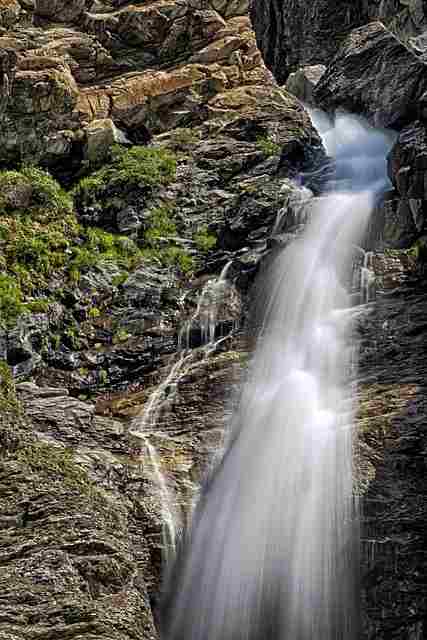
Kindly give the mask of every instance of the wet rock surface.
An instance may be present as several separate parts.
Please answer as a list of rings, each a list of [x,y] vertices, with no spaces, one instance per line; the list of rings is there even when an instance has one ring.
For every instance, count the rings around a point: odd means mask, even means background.
[[[402,250],[383,254],[373,254],[372,265],[376,275],[378,291],[373,311],[361,336],[361,382],[360,387],[359,430],[367,483],[362,501],[362,573],[364,632],[366,638],[422,638],[426,628],[427,604],[426,594],[427,566],[425,551],[427,540],[426,522],[427,488],[425,481],[427,457],[425,358],[427,292],[424,279],[419,280],[415,258]]]

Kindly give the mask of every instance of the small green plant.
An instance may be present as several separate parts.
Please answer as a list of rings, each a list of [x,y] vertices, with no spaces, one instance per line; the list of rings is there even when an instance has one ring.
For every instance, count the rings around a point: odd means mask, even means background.
[[[85,492],[90,489],[90,483],[86,471],[75,462],[74,454],[71,450],[61,447],[43,443],[35,443],[22,448],[17,455],[17,459],[26,465],[29,469],[50,479],[50,480],[63,482],[72,489]]]
[[[14,321],[24,310],[23,298],[21,290],[14,278],[6,274],[0,274],[0,325],[7,325]]]
[[[64,335],[68,340],[71,346],[71,348],[78,350],[80,347],[80,340],[79,336],[78,329],[74,327],[70,327],[65,331]]]
[[[51,343],[54,350],[57,350],[59,347],[61,343],[61,336],[58,334],[53,334],[51,337]]]
[[[152,247],[157,247],[159,241],[169,240],[171,237],[175,236],[177,232],[176,225],[173,219],[173,208],[168,205],[162,205],[152,210],[148,218],[147,226],[144,235],[144,239],[146,244]]]
[[[203,252],[207,252],[215,246],[217,242],[217,238],[212,234],[209,233],[207,227],[204,227],[194,234],[193,239],[197,248]]]
[[[6,413],[12,414],[16,414],[20,412],[20,405],[18,399],[17,401],[15,386],[12,374],[10,369],[6,362],[0,359],[0,426],[3,418]]]
[[[174,218],[174,208],[170,205],[162,205],[153,209],[149,216],[143,239],[144,248],[142,252],[145,258],[149,260],[154,260],[165,266],[179,269],[182,273],[187,274],[191,272],[194,268],[194,261],[187,251],[177,244],[177,227]]]
[[[96,204],[125,188],[142,187],[150,188],[159,185],[166,185],[172,181],[176,173],[176,158],[171,152],[163,148],[136,146],[129,149],[114,145],[111,152],[111,161],[106,165],[91,175],[80,180],[73,192],[77,206],[86,206]]]
[[[100,310],[96,307],[93,307],[89,310],[88,314],[89,318],[94,319],[95,319],[99,318],[101,314]]]
[[[267,135],[263,136],[259,136],[256,141],[256,146],[265,156],[269,157],[279,155],[281,151],[280,145],[276,143]]]
[[[129,238],[109,233],[100,229],[92,227],[80,230],[83,241],[80,246],[76,245],[72,248],[72,257],[69,267],[69,273],[70,279],[74,282],[78,282],[80,278],[80,273],[104,262],[113,262],[127,271],[133,269],[141,260],[141,253],[135,242]]]
[[[126,271],[122,271],[121,273],[116,276],[115,275],[112,280],[112,284],[115,288],[121,285],[126,281],[128,277],[128,273]]]
[[[127,341],[131,336],[130,332],[129,334],[125,329],[119,329],[115,334],[113,337],[113,342],[114,344],[118,344]]]
[[[189,128],[179,128],[170,133],[170,139],[171,142],[174,147],[181,148],[197,144],[200,140],[200,132],[194,130]]]
[[[49,309],[51,303],[51,299],[39,299],[25,303],[25,309],[32,313],[46,313]]]
[[[171,246],[164,250],[163,254],[161,256],[161,261],[164,266],[169,266],[178,268],[182,273],[186,274],[190,274],[194,269],[195,264],[193,259],[182,247]]]
[[[0,214],[21,213],[24,205],[26,213],[30,213],[33,219],[44,221],[56,217],[69,214],[72,210],[72,198],[64,191],[56,180],[47,172],[35,167],[28,166],[18,171],[0,171]]]
[[[34,205],[41,207],[55,213],[69,214],[72,210],[73,204],[71,196],[63,190],[57,181],[47,172],[35,167],[24,167],[21,172],[30,182],[32,187]]]

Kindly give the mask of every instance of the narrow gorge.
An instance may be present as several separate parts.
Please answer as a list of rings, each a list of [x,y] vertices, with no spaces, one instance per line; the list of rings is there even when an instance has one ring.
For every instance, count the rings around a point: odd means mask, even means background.
[[[423,640],[427,635],[427,456],[425,359],[427,340],[426,243],[427,39],[427,8],[421,0],[344,3],[285,0],[155,0],[0,0],[0,583],[0,640],[123,640],[277,636],[292,639]],[[181,549],[188,537],[195,547],[185,554]]]

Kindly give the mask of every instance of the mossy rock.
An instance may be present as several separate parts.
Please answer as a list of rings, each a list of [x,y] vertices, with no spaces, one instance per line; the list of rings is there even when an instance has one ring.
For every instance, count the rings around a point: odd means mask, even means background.
[[[69,214],[73,208],[72,198],[63,190],[59,184],[49,173],[38,168],[28,166],[19,171],[12,170],[0,172],[0,216],[25,212],[42,221],[55,217]]]
[[[6,362],[0,359],[0,418],[6,414],[14,416],[18,415],[21,411],[20,402],[17,400],[15,386],[12,374],[10,369]]]
[[[78,211],[84,211],[87,207],[100,206],[107,206],[112,196],[121,196],[131,190],[137,189],[150,191],[154,187],[168,184],[174,179],[176,172],[176,158],[171,152],[163,148],[141,147],[136,146],[129,149],[124,149],[116,145],[111,148],[111,160],[105,166],[80,180],[73,192],[75,201]]]

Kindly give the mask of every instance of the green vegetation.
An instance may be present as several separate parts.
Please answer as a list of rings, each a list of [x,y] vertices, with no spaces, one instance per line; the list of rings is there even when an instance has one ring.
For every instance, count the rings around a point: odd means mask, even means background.
[[[171,132],[170,137],[170,141],[173,147],[178,149],[182,149],[190,146],[195,145],[199,142],[201,137],[200,132],[192,129],[182,127],[184,128],[178,128]]]
[[[199,250],[203,252],[207,252],[215,246],[217,242],[217,238],[212,234],[209,233],[207,227],[204,227],[194,234],[193,240],[194,240],[196,246]]]
[[[0,359],[0,424],[3,417],[7,414],[18,414],[20,411],[20,405],[17,399],[13,377],[10,369],[6,362]]]
[[[33,443],[26,446],[18,451],[17,455],[17,459],[26,465],[31,471],[48,478],[53,481],[58,480],[64,482],[69,488],[78,490],[80,492],[87,492],[90,488],[90,483],[86,471],[75,462],[74,455],[71,450],[43,443]]]
[[[409,252],[415,259],[423,263],[427,262],[427,236],[421,236],[410,249]]]
[[[92,227],[80,228],[80,246],[73,247],[71,252],[72,256],[69,265],[69,271],[71,280],[78,281],[81,271],[87,270],[102,263],[111,262],[127,270],[133,269],[142,259],[142,254],[135,242],[127,237],[109,233],[100,229]]]
[[[172,181],[176,173],[176,158],[171,152],[163,148],[141,147],[137,146],[127,150],[115,145],[112,149],[111,162],[89,176],[82,179],[74,189],[74,196],[78,206],[90,206],[100,203],[104,197],[119,193],[124,189],[131,189],[135,187],[153,187],[159,185],[166,185]]]
[[[153,186],[166,185],[174,179],[176,172],[176,156],[165,148],[137,147],[126,149],[113,146],[110,162],[81,180],[71,194],[67,193],[48,172],[27,165],[20,170],[0,171],[0,326],[12,325],[23,312],[47,313],[55,300],[62,300],[67,287],[78,284],[82,274],[98,266],[112,264],[119,273],[114,278],[113,287],[124,283],[131,271],[144,261],[152,261],[187,275],[195,269],[195,261],[187,245],[191,246],[191,240],[198,252],[207,252],[215,246],[216,239],[205,226],[192,235],[186,232],[186,239],[182,238],[183,224],[178,218],[173,204],[161,204],[150,211],[137,240],[98,228],[79,224],[74,207],[94,207],[99,211],[122,210],[130,193],[134,199],[133,188],[142,189],[143,202]],[[181,129],[176,132],[180,141],[194,141],[197,137],[191,130]],[[101,312],[94,305],[87,314],[93,320],[100,316]]]
[[[2,319],[7,323],[13,322],[24,310],[22,293],[20,288],[12,277],[6,274],[0,274],[0,327]]]
[[[24,206],[28,215],[41,222],[71,213],[73,205],[71,196],[65,192],[49,173],[34,167],[25,167],[20,171],[0,171],[0,216],[17,213],[21,211]]]
[[[46,298],[43,298],[24,303],[25,308],[32,313],[46,313],[49,309],[52,300]]]
[[[194,260],[185,249],[177,245],[176,239],[177,231],[173,209],[170,205],[163,205],[152,210],[148,218],[143,238],[143,254],[146,259],[159,261],[163,266],[176,267],[186,274],[192,271],[194,267]]]
[[[37,169],[27,168],[21,172],[13,171],[0,172],[0,187],[4,189],[0,196],[0,290],[0,324],[11,324],[25,311],[41,313],[48,311],[52,299],[46,296],[53,277],[74,283],[79,281],[81,273],[103,262],[113,262],[127,273],[142,260],[143,254],[134,241],[126,237],[109,233],[97,228],[85,228],[79,225],[71,207],[72,201],[51,176]],[[23,185],[27,190],[23,195],[13,191],[16,185]],[[26,296],[36,296],[42,299],[25,302]],[[21,209],[15,207],[18,201],[26,206]]]
[[[265,135],[266,136],[259,136],[256,141],[256,146],[265,156],[269,157],[279,155],[281,151],[281,146],[273,141],[269,136]]]

